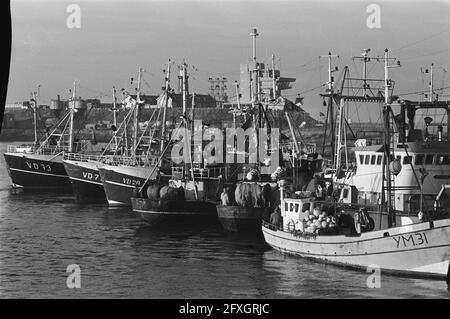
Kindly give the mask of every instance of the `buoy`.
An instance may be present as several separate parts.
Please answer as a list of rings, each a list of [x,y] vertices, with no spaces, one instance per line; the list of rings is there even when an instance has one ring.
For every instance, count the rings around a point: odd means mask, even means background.
[[[313,213],[315,217],[319,217],[320,213],[320,210],[316,208],[313,210]]]
[[[423,221],[424,215],[422,211],[421,210],[418,214],[418,218],[422,221]]]
[[[275,181],[279,179],[284,176],[285,172],[285,170],[283,168],[279,167],[278,166],[274,173],[271,174],[271,179]]]
[[[255,169],[251,169],[247,174],[246,176],[247,180],[251,181],[255,180],[258,175],[258,171]]]
[[[396,176],[399,174],[402,168],[402,166],[399,160],[398,159],[394,159],[394,160],[390,162],[389,167],[390,171]]]

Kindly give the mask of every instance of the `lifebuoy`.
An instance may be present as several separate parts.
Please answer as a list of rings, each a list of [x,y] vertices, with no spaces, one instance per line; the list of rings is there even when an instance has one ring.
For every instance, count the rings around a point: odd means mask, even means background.
[[[288,231],[291,232],[295,230],[295,222],[292,218],[287,224]]]

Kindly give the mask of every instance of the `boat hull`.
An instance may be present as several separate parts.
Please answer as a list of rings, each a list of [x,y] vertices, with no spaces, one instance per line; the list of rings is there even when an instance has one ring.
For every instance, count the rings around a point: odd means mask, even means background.
[[[135,194],[137,189],[141,187],[145,182],[153,167],[138,167],[122,166],[102,165],[98,167],[107,201],[110,206],[131,206],[131,199]],[[157,170],[154,171],[153,180],[156,176]]]
[[[230,232],[245,233],[261,233],[261,224],[262,218],[266,209],[264,208],[253,207],[231,206],[227,206],[217,205],[217,214],[220,222],[225,230]]]
[[[273,248],[284,253],[317,260],[322,262],[362,269],[367,271],[368,267],[379,267],[382,272],[418,277],[448,278],[450,253],[450,219],[442,219],[431,223],[427,222],[363,233],[359,236],[315,236],[297,235],[293,232],[283,231],[264,223],[262,230],[265,241]]]
[[[81,202],[107,203],[107,200],[102,181],[97,166],[97,162],[91,161],[87,162],[68,160],[64,160],[63,163],[71,183],[73,192],[77,200]]]
[[[13,186],[23,188],[24,190],[43,191],[49,190],[66,193],[72,191],[70,181],[63,164],[62,160],[62,156],[32,154],[10,153],[5,153],[4,156],[7,166],[9,174],[12,180]]]
[[[152,200],[144,198],[138,198],[132,197],[131,200],[133,212],[138,213],[144,221],[151,225],[167,224],[168,225],[201,225],[218,223],[217,216],[216,204],[208,201],[182,200],[173,200],[169,201],[159,200]]]

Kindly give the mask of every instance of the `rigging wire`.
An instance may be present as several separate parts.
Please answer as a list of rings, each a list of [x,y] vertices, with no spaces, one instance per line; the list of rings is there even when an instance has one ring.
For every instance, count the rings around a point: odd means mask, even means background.
[[[426,57],[443,53],[450,51],[450,48],[448,48],[441,50],[432,52],[425,54],[409,57],[404,58],[401,60],[412,60],[418,58]]]
[[[392,50],[398,52],[404,49],[412,46],[423,42],[435,37],[444,33],[450,31],[450,29],[446,29],[427,37],[413,42],[402,46],[400,48]]]

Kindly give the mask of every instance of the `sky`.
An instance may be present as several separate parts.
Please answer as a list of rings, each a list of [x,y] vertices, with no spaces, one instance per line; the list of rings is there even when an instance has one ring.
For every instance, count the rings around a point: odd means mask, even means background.
[[[332,61],[340,69],[334,75],[337,80],[345,65],[349,67],[350,76],[356,77],[362,74],[361,62],[352,60],[352,56],[361,56],[362,49],[371,48],[370,56],[382,56],[385,48],[389,48],[389,54],[401,61],[402,68],[390,68],[390,78],[395,81],[395,94],[405,94],[427,89],[428,75],[420,71],[435,63],[435,88],[450,87],[450,40],[450,0],[383,0],[314,0],[203,0],[199,1],[185,0],[130,0],[126,1],[110,0],[11,0],[12,30],[12,53],[7,98],[8,103],[27,100],[40,84],[41,104],[47,103],[58,94],[67,99],[74,80],[79,82],[78,94],[85,98],[110,99],[112,87],[131,88],[130,77],[137,78],[138,67],[144,68],[142,90],[144,94],[159,94],[164,83],[163,71],[169,58],[174,62],[173,69],[184,61],[189,65],[190,89],[198,94],[208,94],[208,77],[224,77],[228,79],[229,95],[234,99],[233,82],[239,79],[239,64],[248,62],[252,55],[251,28],[256,27],[259,33],[257,40],[257,57],[260,62],[270,63],[271,55],[275,54],[277,67],[283,76],[296,78],[293,88],[283,92],[286,97],[294,99],[297,94],[304,96],[304,109],[315,117],[326,111],[319,96],[327,79],[327,60],[318,56],[330,53],[340,56]],[[354,121],[375,121],[380,111],[376,106],[367,104],[350,111],[349,118]],[[80,28],[69,28],[66,21],[72,13],[66,10],[71,3],[80,7]],[[379,5],[379,28],[369,28],[367,20],[374,11],[366,11],[371,4]],[[369,77],[383,78],[382,63],[373,62],[368,65]],[[171,77],[172,86],[176,88],[176,73]],[[415,94],[404,95],[412,99],[423,98]]]

